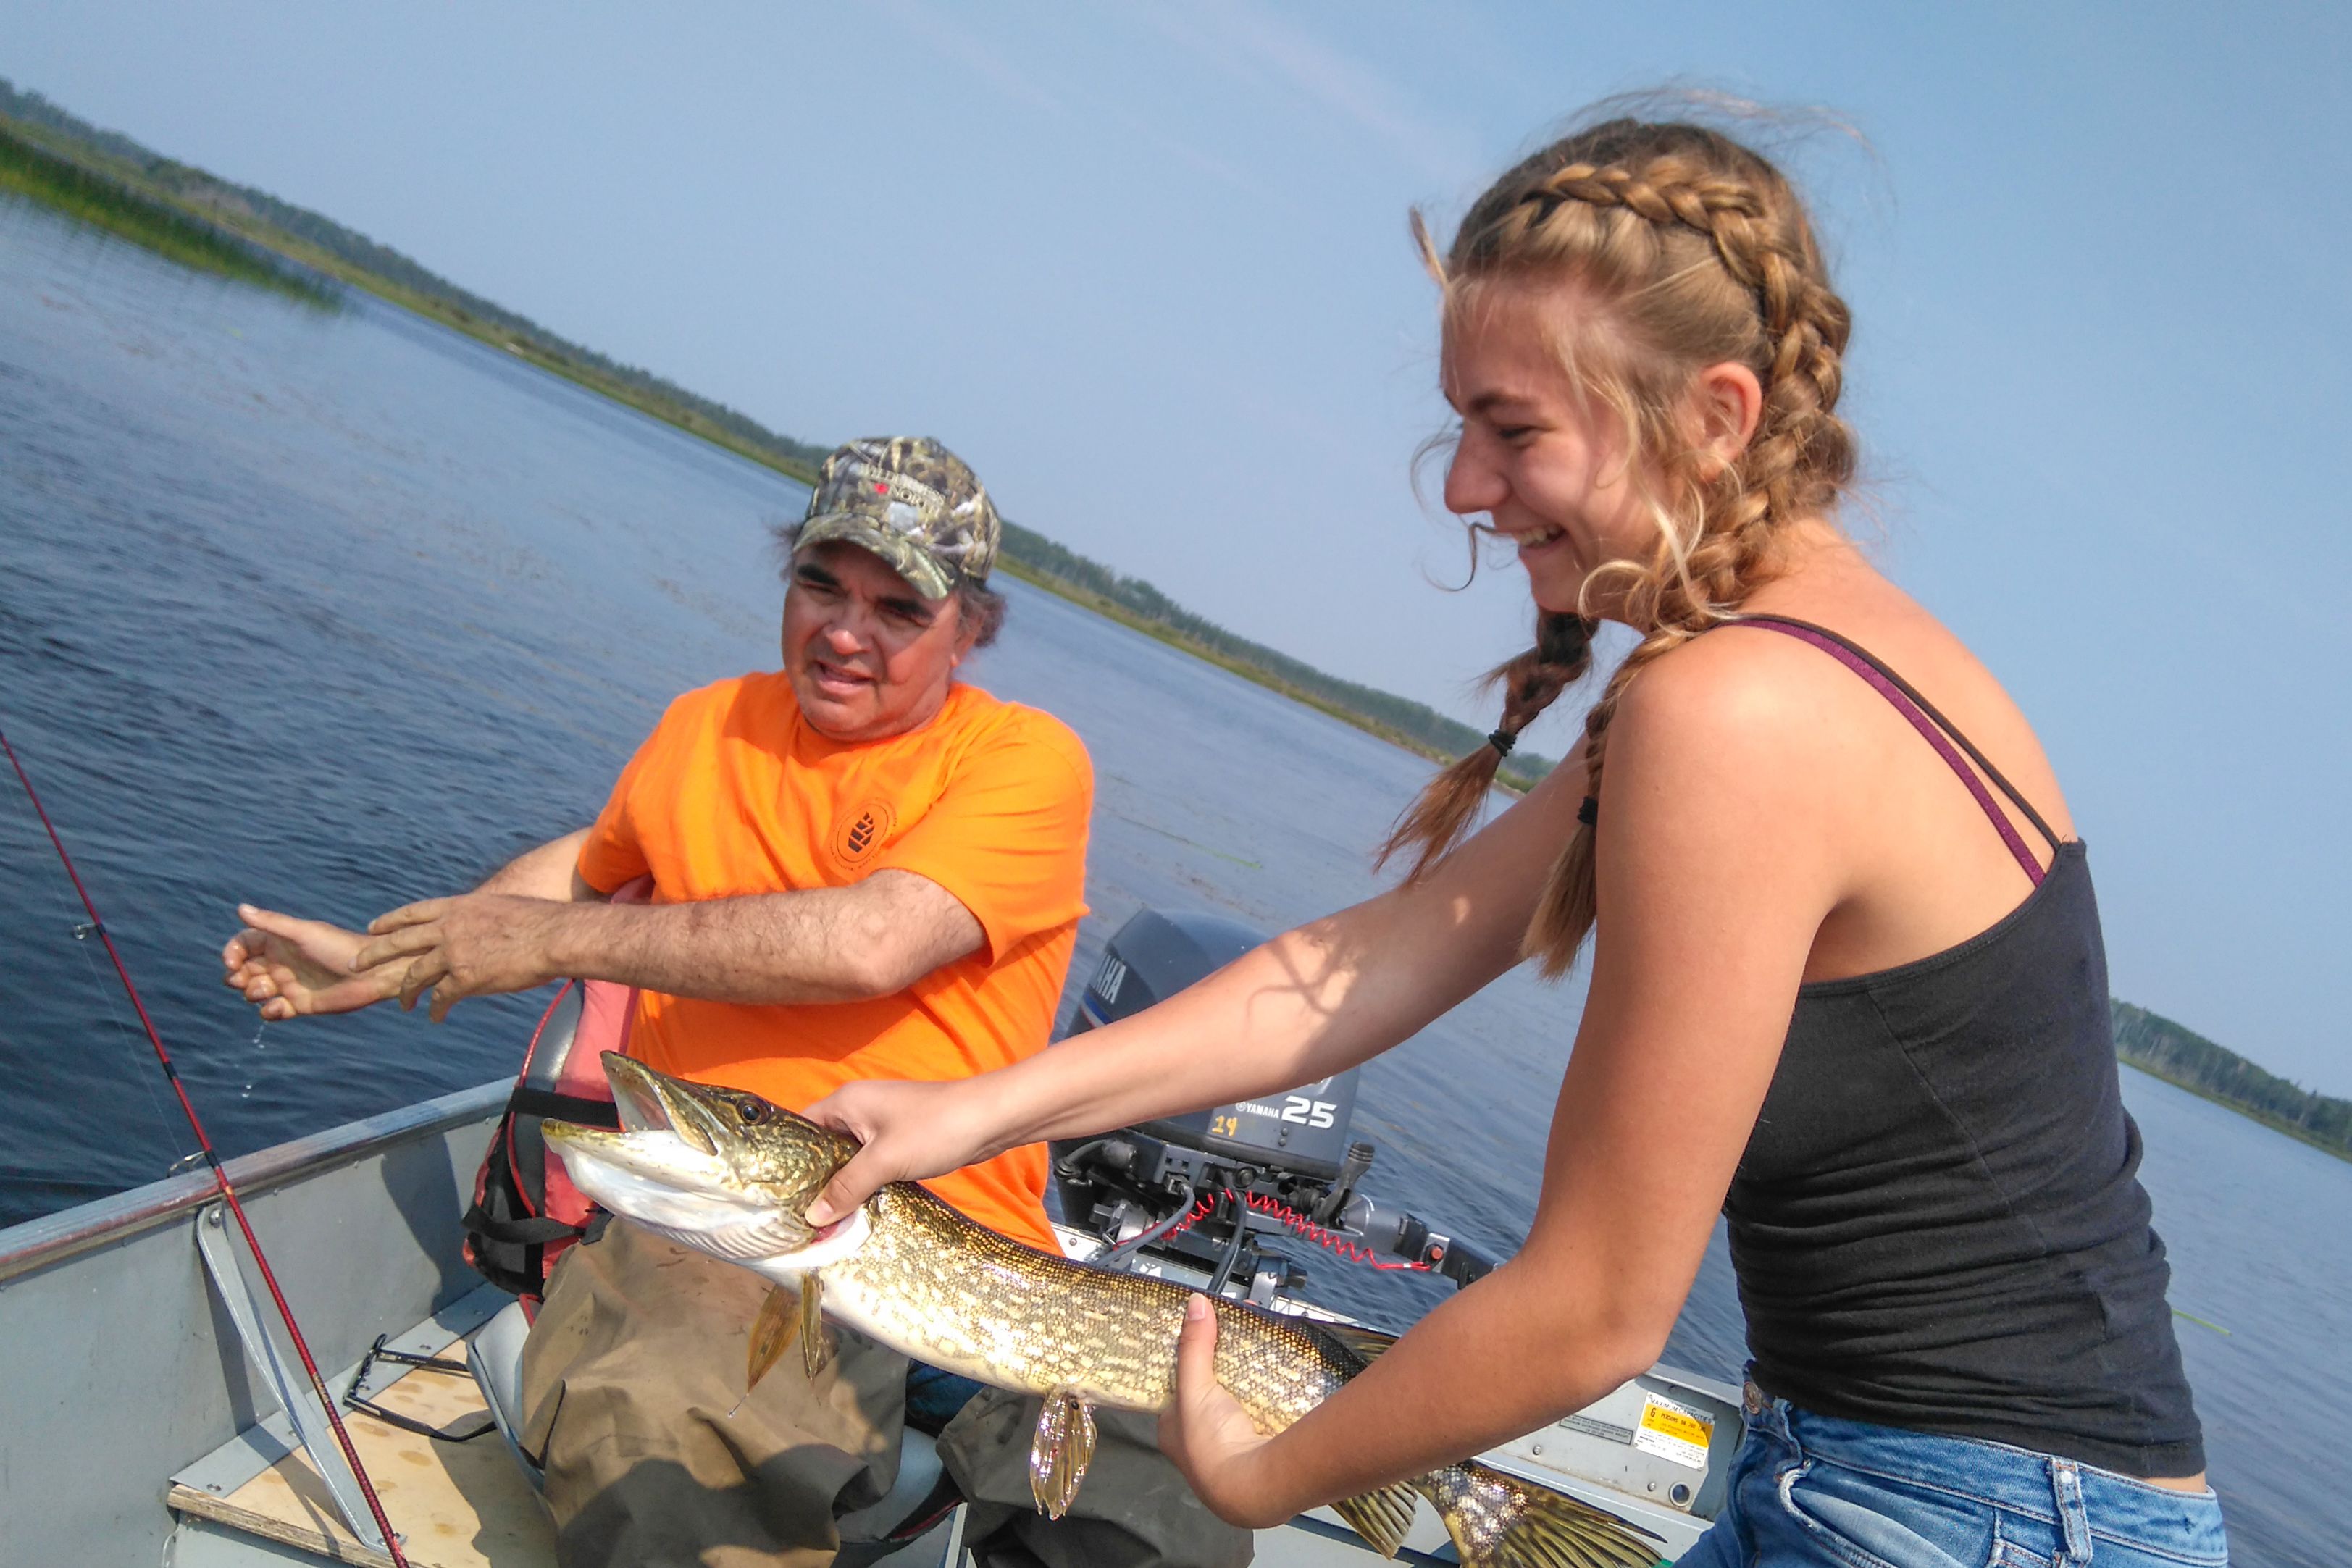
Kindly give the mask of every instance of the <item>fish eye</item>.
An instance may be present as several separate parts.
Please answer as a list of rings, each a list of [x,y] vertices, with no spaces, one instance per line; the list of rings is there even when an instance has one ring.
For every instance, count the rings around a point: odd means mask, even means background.
[[[740,1120],[746,1125],[757,1125],[771,1120],[772,1108],[762,1102],[747,1097],[735,1102]]]

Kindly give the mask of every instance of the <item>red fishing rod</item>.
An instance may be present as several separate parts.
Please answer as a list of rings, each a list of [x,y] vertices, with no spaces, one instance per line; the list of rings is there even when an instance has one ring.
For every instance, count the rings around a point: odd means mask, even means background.
[[[131,975],[20,759],[0,731],[0,752],[4,750],[89,917],[90,928],[101,940],[157,1058],[178,1099],[226,1205],[235,1218],[265,1284],[395,1567],[409,1568],[399,1542],[287,1301],[280,1289],[237,1193],[140,997]]]

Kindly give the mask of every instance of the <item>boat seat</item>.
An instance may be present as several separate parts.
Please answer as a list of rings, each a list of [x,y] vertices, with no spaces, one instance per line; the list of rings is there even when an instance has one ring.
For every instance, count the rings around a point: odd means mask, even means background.
[[[543,1469],[523,1446],[519,1435],[523,1416],[521,1406],[521,1359],[530,1324],[520,1299],[508,1303],[467,1339],[466,1360],[502,1437],[534,1491],[544,1495]]]
[[[932,1437],[908,1427],[903,1432],[897,1481],[885,1496],[867,1508],[841,1516],[836,1521],[843,1543],[836,1568],[853,1568],[880,1560],[906,1546],[905,1527],[919,1522],[927,1523],[961,1500],[945,1472]]]
[[[897,1480],[885,1496],[868,1507],[843,1516],[837,1521],[845,1550],[839,1561],[845,1565],[877,1560],[874,1552],[851,1550],[856,1546],[885,1547],[893,1552],[905,1543],[890,1540],[903,1524],[939,1512],[950,1497],[942,1492],[944,1469],[932,1437],[909,1427],[904,1430]],[[501,1435],[532,1489],[544,1496],[543,1469],[519,1438],[521,1423],[521,1357],[530,1325],[520,1301],[509,1302],[467,1340],[466,1361]]]

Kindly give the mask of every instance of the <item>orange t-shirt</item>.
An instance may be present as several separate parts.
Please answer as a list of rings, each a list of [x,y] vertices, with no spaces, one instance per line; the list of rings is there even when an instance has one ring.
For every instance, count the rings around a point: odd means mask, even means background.
[[[1083,914],[1085,848],[1093,792],[1090,760],[1076,736],[1053,716],[958,683],[939,714],[919,730],[876,742],[844,744],[826,739],[804,723],[786,675],[765,672],[718,683],[677,699],[622,774],[579,856],[580,875],[603,891],[650,873],[656,904],[852,884],[883,868],[925,875],[961,900],[984,930],[983,946],[890,996],[845,1003],[747,1005],[639,993],[630,1053],[670,1074],[748,1090],[796,1111],[851,1080],[959,1078],[1008,1064],[1045,1045]],[[1057,1248],[1043,1209],[1045,1153],[1030,1145],[927,1184],[975,1220],[1051,1251]]]

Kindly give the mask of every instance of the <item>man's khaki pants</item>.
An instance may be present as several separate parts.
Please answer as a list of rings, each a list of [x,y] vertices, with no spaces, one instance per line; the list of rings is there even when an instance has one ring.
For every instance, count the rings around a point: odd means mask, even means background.
[[[839,1543],[835,1519],[877,1501],[896,1479],[905,1406],[906,1358],[835,1326],[836,1359],[813,1384],[803,1375],[797,1344],[745,1396],[749,1330],[770,1285],[764,1280],[615,1219],[599,1240],[572,1248],[556,1270],[523,1355],[524,1446],[541,1457],[565,1568],[813,1568],[831,1563]],[[1039,1402],[991,1390],[971,1400],[939,1437],[940,1458],[972,1506],[965,1539],[1015,1540],[1051,1568],[1240,1568],[1251,1560],[1251,1536],[1210,1515],[1156,1447],[1150,1418],[1099,1410],[1097,1451],[1073,1510],[1057,1522],[1035,1513],[1028,1493],[1027,1458]]]

